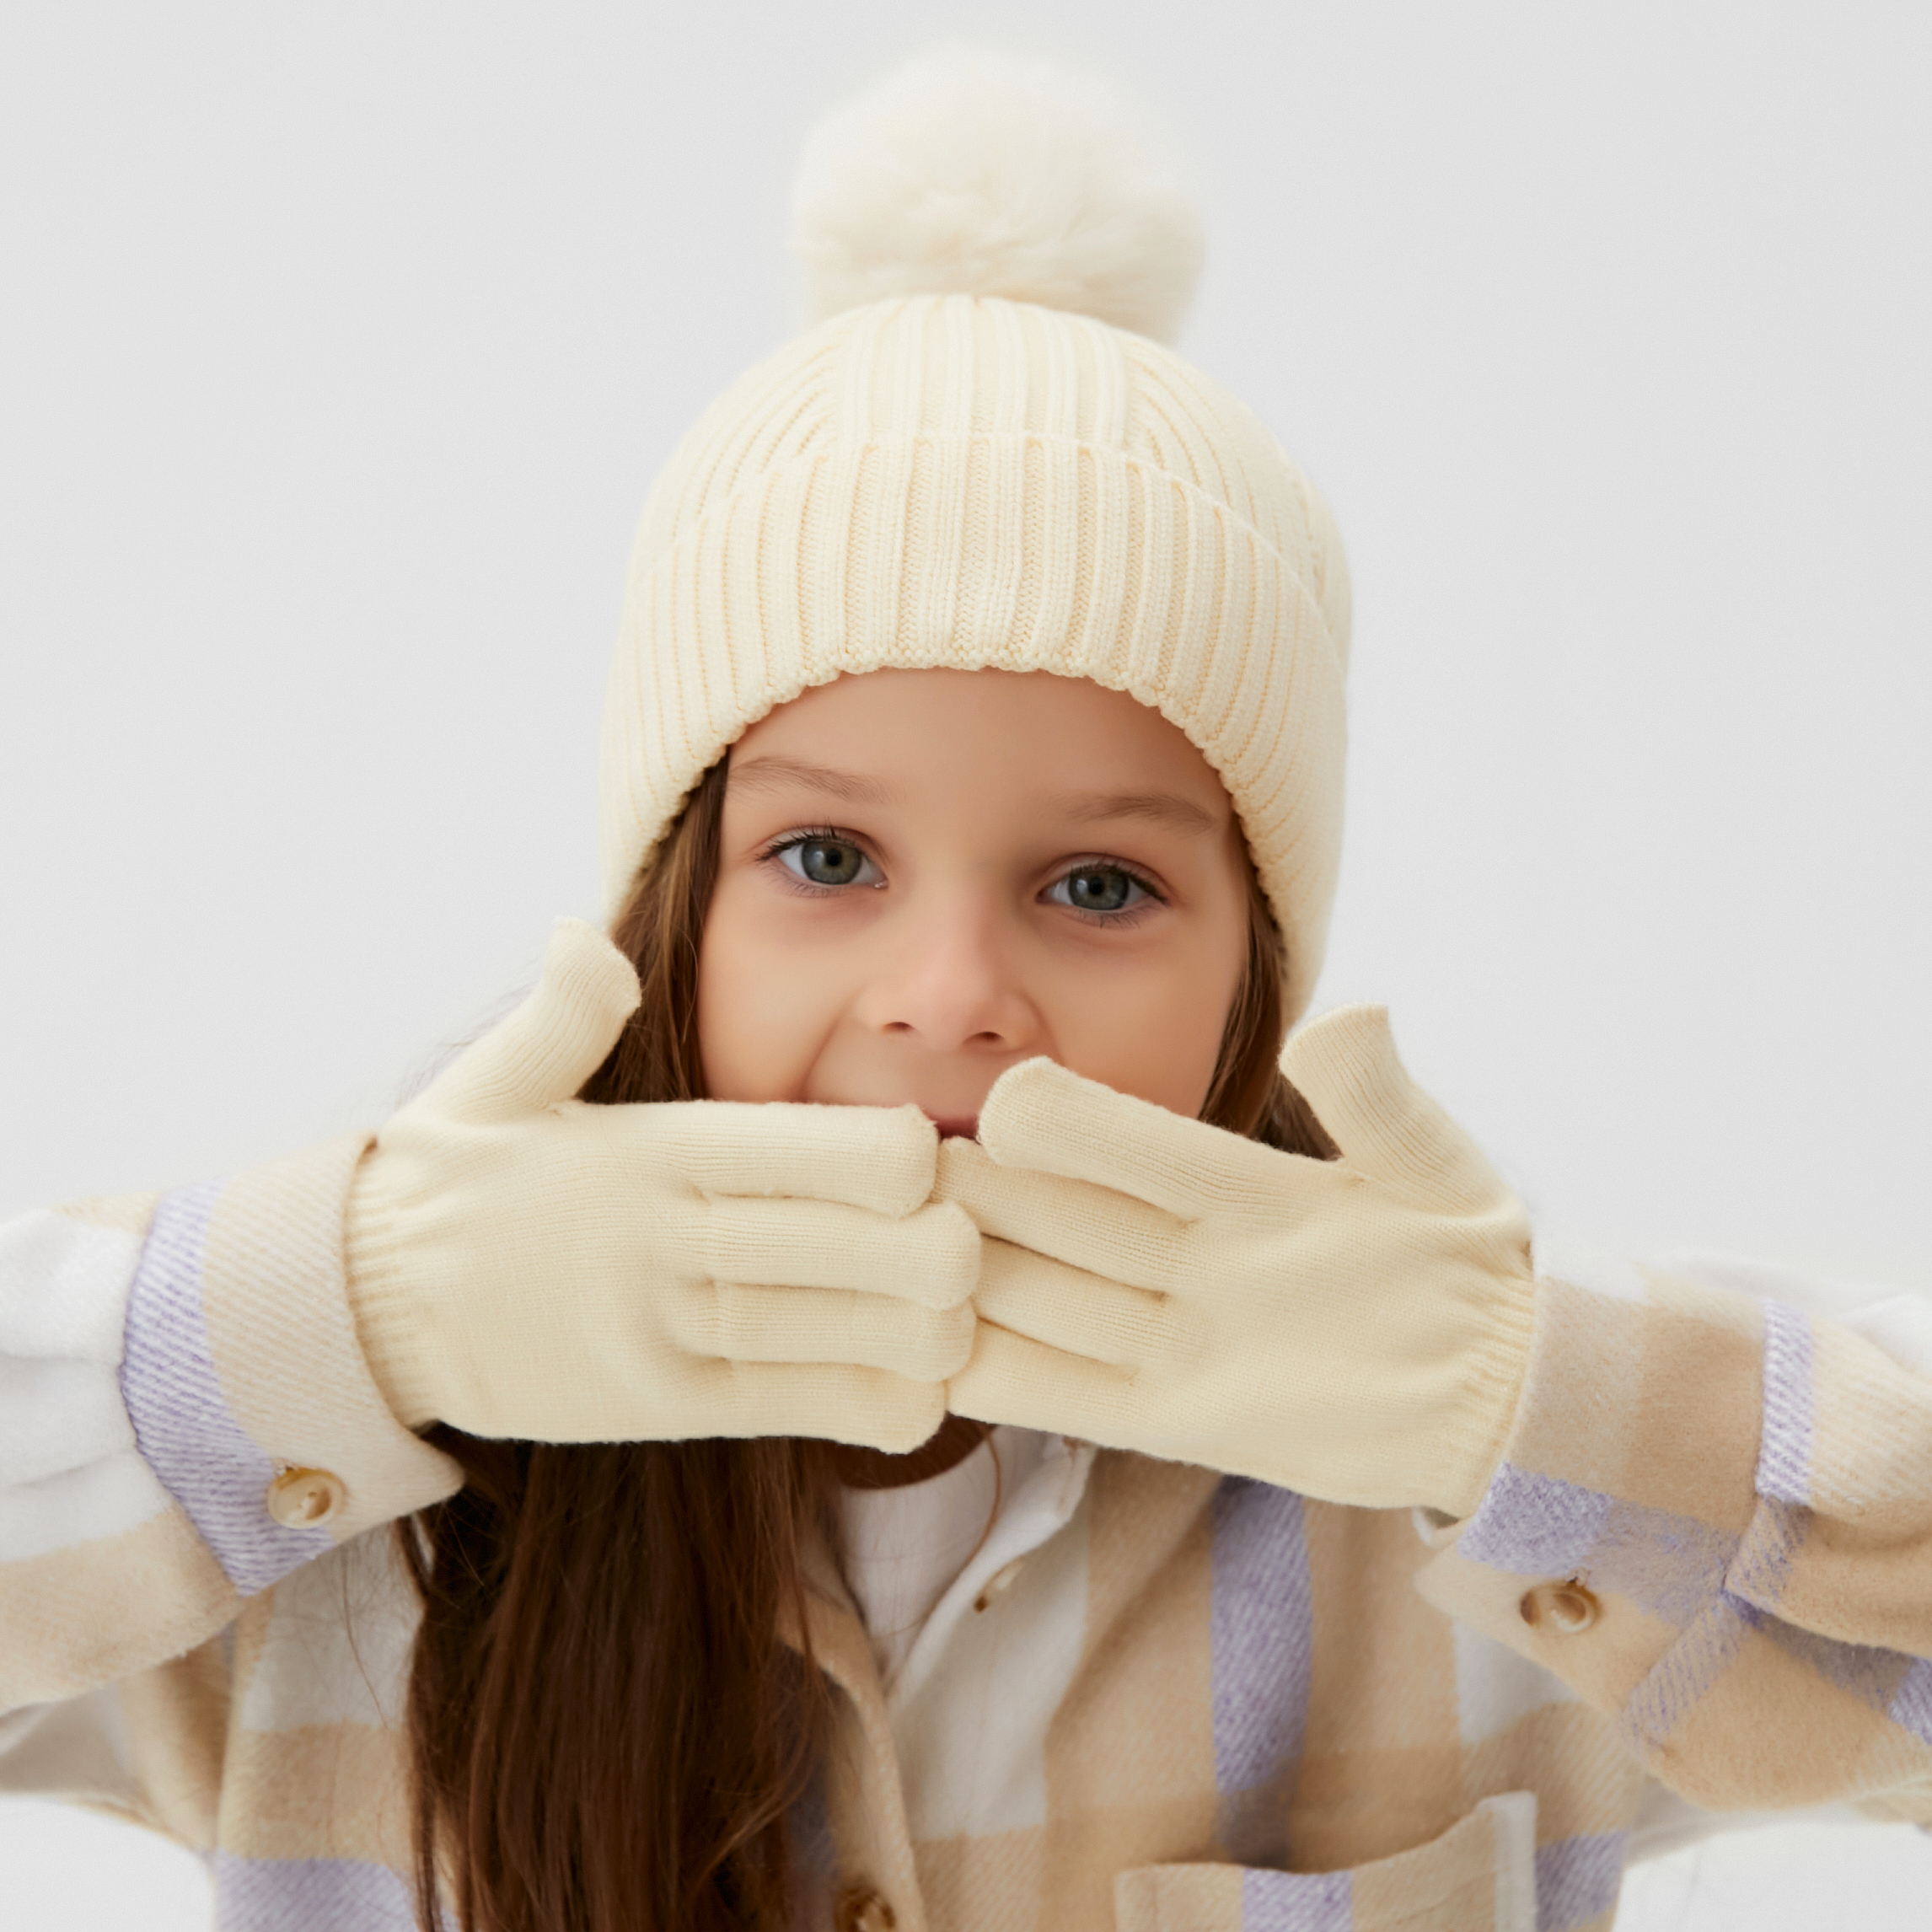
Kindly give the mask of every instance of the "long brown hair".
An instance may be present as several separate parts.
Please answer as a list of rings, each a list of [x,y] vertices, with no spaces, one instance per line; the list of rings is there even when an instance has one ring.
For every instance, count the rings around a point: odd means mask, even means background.
[[[830,1693],[812,1661],[779,1636],[781,1608],[804,1630],[808,1545],[837,1550],[835,1475],[827,1445],[791,1437],[572,1446],[478,1440],[439,1425],[428,1434],[464,1468],[467,1487],[400,1527],[400,1542],[424,1606],[408,1693],[418,1919],[432,1929],[446,1891],[464,1932],[781,1932],[792,1895],[786,1819],[810,1786],[831,1722]],[[602,1104],[701,1098],[696,1029],[696,960],[717,863],[727,759],[706,775],[636,883],[612,936],[638,967],[641,1007],[582,1097]],[[1334,1147],[1275,1066],[1284,982],[1279,938],[1252,879],[1248,955],[1202,1118],[1289,1151],[1332,1158]]]

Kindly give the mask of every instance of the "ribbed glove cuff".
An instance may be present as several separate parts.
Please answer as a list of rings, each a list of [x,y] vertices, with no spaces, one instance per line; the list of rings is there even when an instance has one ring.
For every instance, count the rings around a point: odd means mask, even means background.
[[[437,1419],[436,1402],[430,1389],[430,1352],[423,1344],[403,1274],[403,1258],[410,1247],[405,1215],[389,1198],[379,1176],[375,1149],[366,1151],[353,1180],[348,1199],[344,1249],[348,1296],[360,1342],[374,1381],[392,1413],[405,1426],[415,1430]]]
[[[1500,1464],[1516,1419],[1530,1355],[1535,1315],[1534,1282],[1526,1275],[1519,1281],[1497,1281],[1497,1292],[1486,1301],[1487,1331],[1471,1353],[1465,1402],[1446,1418],[1441,1440],[1441,1494],[1432,1500],[1436,1506],[1457,1520],[1472,1515]]]

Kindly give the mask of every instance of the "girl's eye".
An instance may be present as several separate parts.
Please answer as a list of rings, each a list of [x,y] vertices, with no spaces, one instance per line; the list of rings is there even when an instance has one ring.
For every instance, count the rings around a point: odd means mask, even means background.
[[[845,840],[814,835],[792,840],[780,847],[774,855],[791,874],[803,883],[820,888],[836,888],[856,885],[875,886],[884,883],[876,864],[856,845]]]
[[[1156,897],[1135,876],[1117,867],[1091,865],[1076,868],[1050,885],[1044,894],[1049,902],[1063,904],[1079,911],[1105,915],[1125,912]]]

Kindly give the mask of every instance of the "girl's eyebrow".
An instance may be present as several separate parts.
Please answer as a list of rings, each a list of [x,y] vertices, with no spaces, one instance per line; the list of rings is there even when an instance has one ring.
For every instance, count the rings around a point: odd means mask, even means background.
[[[1221,820],[1203,807],[1177,794],[1163,792],[1067,794],[1054,802],[1057,808],[1069,818],[1086,824],[1115,819],[1139,819],[1159,824],[1183,835],[1199,835],[1219,830]]]
[[[893,802],[891,789],[878,780],[778,755],[765,755],[740,763],[734,759],[728,770],[727,786],[770,790],[792,785],[818,790],[847,802],[883,805]]]

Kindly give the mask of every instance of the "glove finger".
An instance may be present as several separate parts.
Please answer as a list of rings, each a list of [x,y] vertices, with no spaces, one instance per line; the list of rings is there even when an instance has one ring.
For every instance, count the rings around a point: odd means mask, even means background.
[[[979,1117],[978,1140],[997,1163],[1088,1182],[1130,1196],[1185,1220],[1194,1220],[1219,1205],[1252,1200],[1258,1191],[1275,1192],[1286,1157],[1247,1140],[1082,1078],[1046,1060],[1036,1058],[1010,1069],[996,1081]]]
[[[504,1121],[534,1113],[573,1097],[607,1057],[641,997],[636,975],[630,961],[596,928],[580,920],[559,920],[546,948],[539,983],[522,1005],[466,1051],[430,1087],[421,1103],[448,1119],[478,1124]]]
[[[977,1329],[971,1360],[947,1386],[947,1406],[952,1412],[973,1419],[1059,1433],[1113,1446],[1130,1446],[1129,1411],[1133,1393],[1132,1379],[1120,1369],[1068,1355],[982,1322]]]
[[[1160,1356],[1169,1345],[1173,1319],[1166,1296],[1119,1283],[1001,1241],[988,1240],[985,1244],[980,1280],[972,1303],[981,1321],[1072,1357],[1129,1369]]]
[[[916,1107],[883,1108],[703,1102],[652,1108],[649,1124],[656,1158],[668,1159],[689,1185],[706,1195],[771,1196],[838,1202],[885,1216],[907,1216],[929,1199],[932,1191],[938,1143],[936,1129]]]
[[[851,1444],[897,1454],[917,1448],[938,1431],[947,1411],[944,1384],[910,1379],[877,1369],[845,1365],[793,1365],[718,1362],[705,1378],[700,1392],[705,1413],[704,1434],[740,1436],[798,1436]]]
[[[1173,1215],[1119,1191],[1023,1167],[1001,1167],[978,1143],[953,1139],[941,1144],[936,1191],[942,1200],[958,1203],[984,1234],[1137,1288],[1164,1290],[1176,1280],[1183,1226]]]
[[[826,1200],[723,1199],[705,1204],[698,1251],[706,1272],[715,1280],[785,1287],[864,1290],[879,1299],[945,1310],[964,1304],[973,1291],[979,1269],[980,1241],[973,1221],[956,1203],[931,1203],[899,1219]]]
[[[1338,1145],[1344,1165],[1417,1199],[1474,1205],[1490,1204],[1507,1192],[1480,1151],[1441,1107],[1414,1082],[1398,1055],[1384,1006],[1347,1006],[1323,1017],[1291,1038],[1281,1056],[1281,1071],[1312,1104],[1323,1125]]]
[[[724,1282],[697,1287],[678,1297],[667,1316],[673,1339],[688,1352],[739,1363],[840,1364],[883,1370],[912,1380],[940,1383],[963,1366],[970,1353],[975,1317],[967,1303],[941,1311],[874,1294],[835,1288],[749,1285]]]

